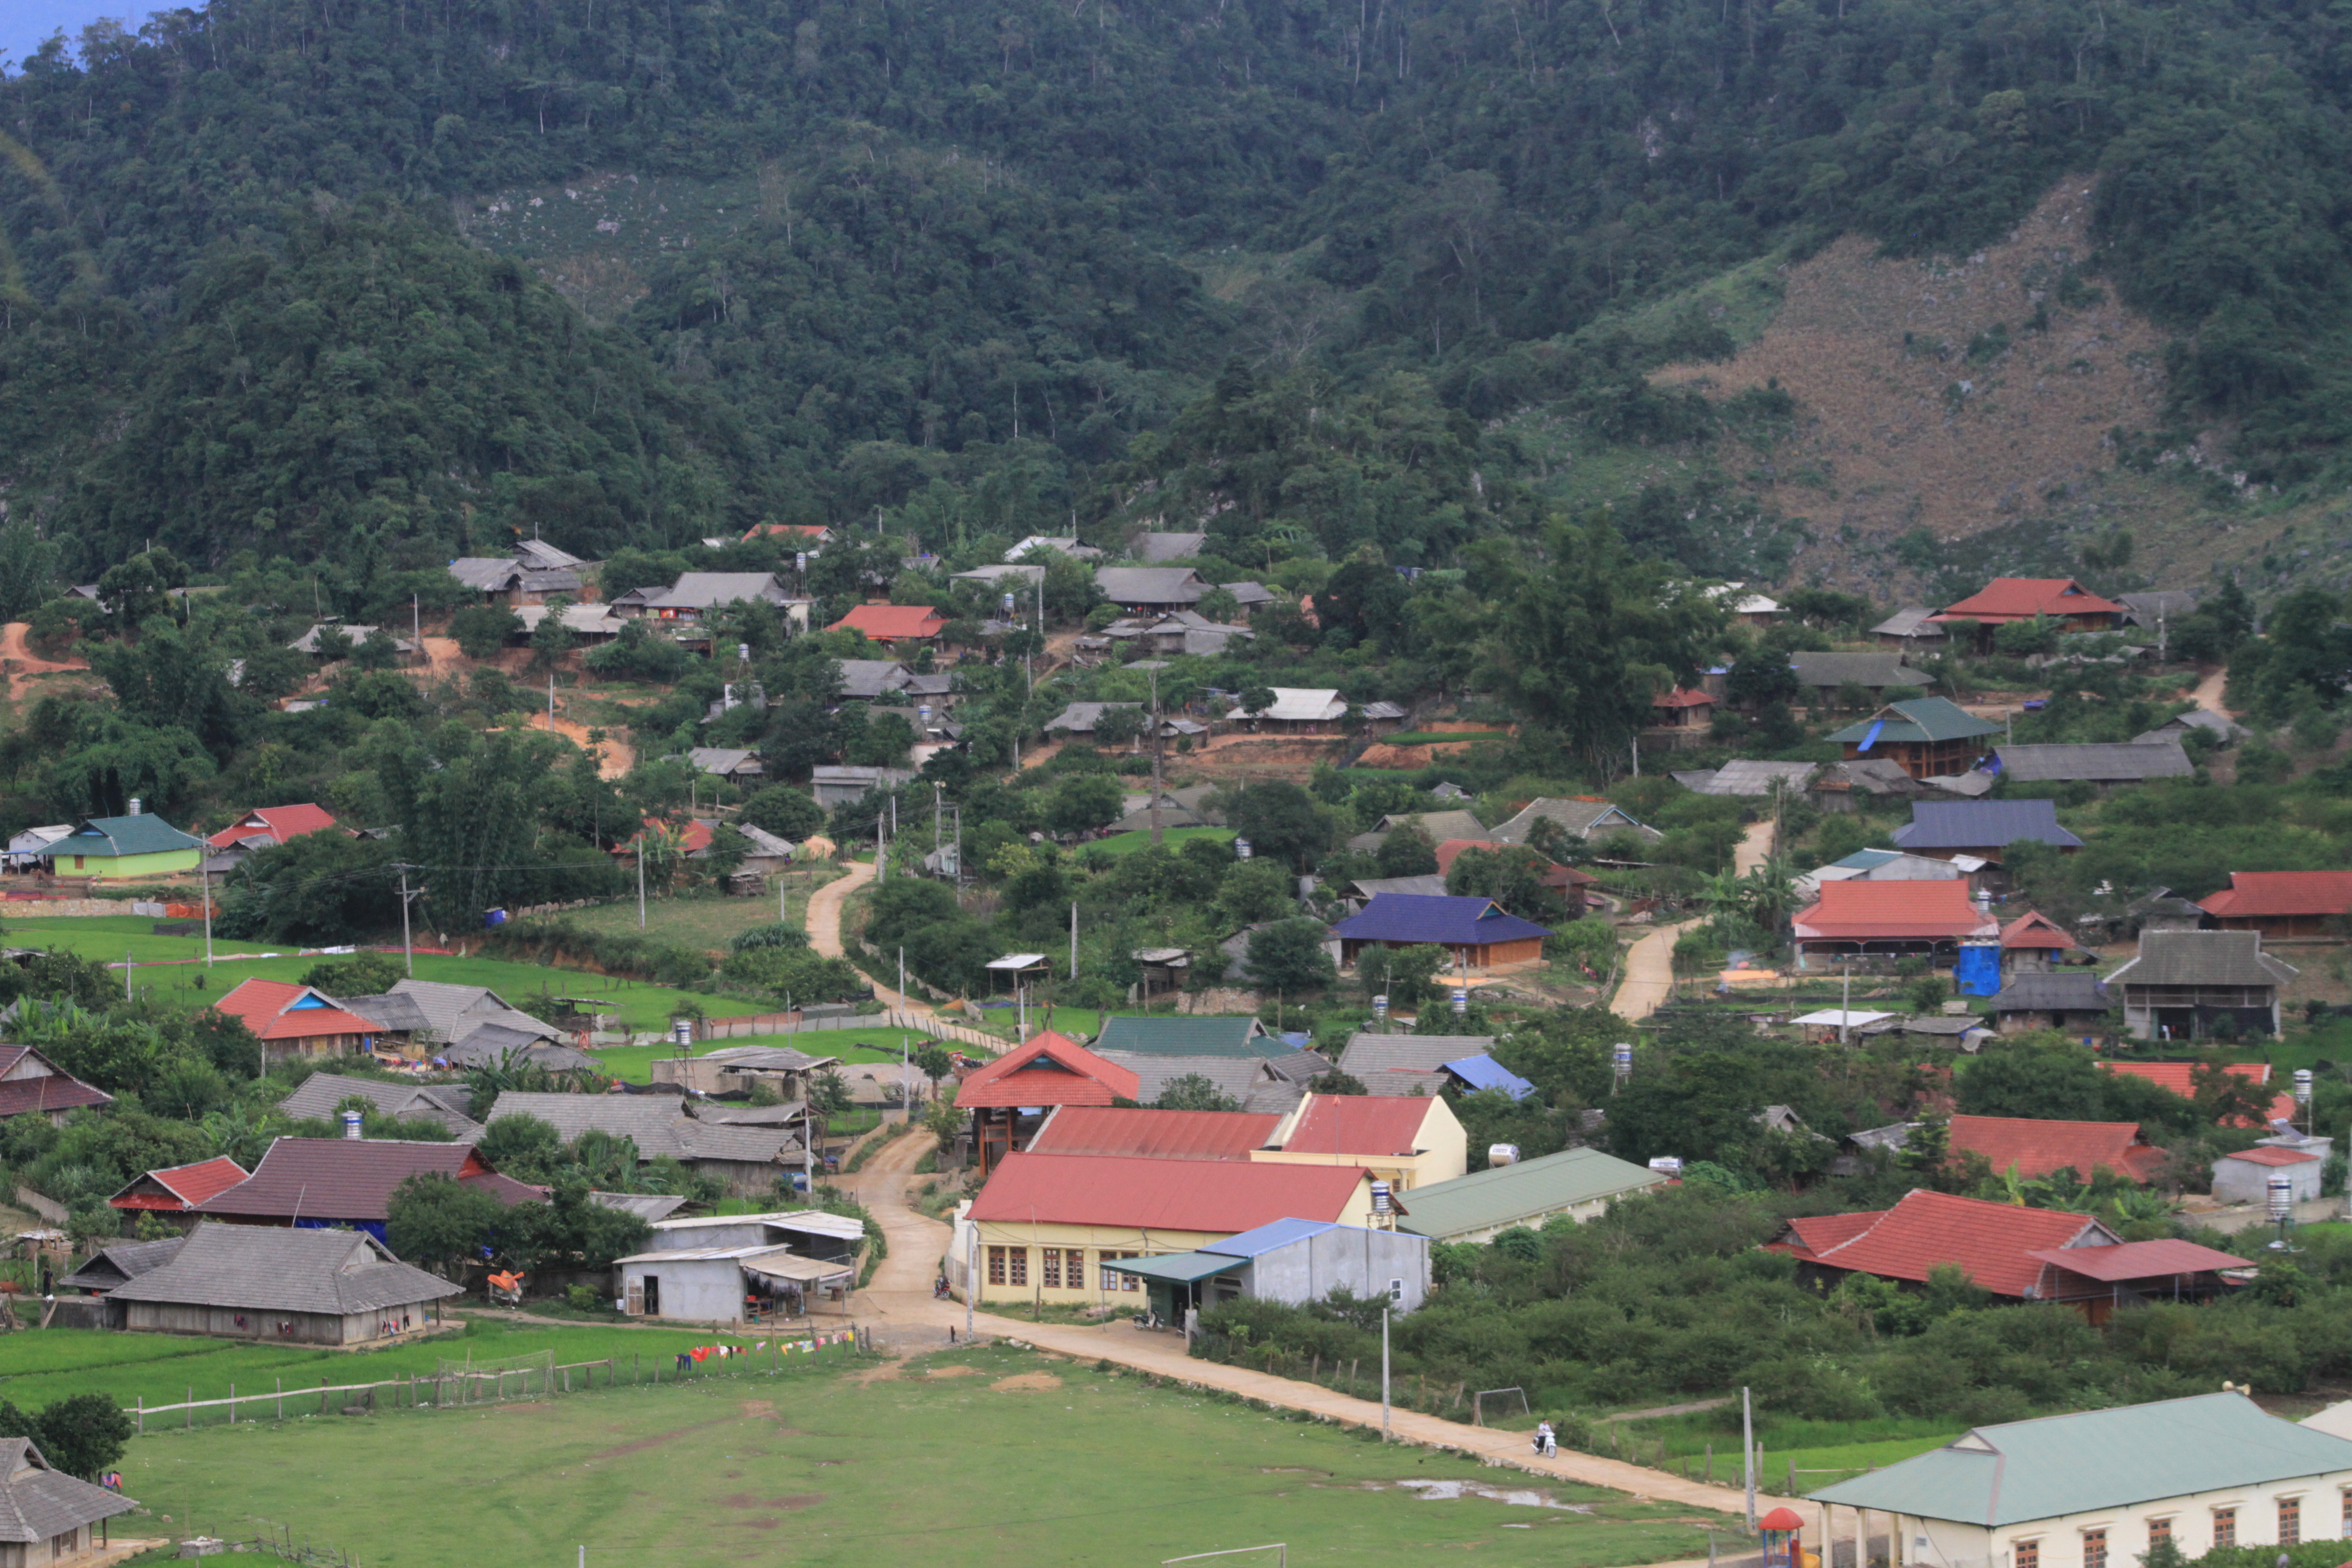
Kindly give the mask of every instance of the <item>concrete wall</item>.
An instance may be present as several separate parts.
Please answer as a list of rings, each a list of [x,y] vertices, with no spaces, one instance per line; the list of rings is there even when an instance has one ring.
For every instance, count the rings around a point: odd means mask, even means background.
[[[2294,1181],[2293,1197],[2297,1203],[2320,1198],[2325,1158],[2280,1166],[2258,1164],[2243,1160],[2226,1157],[2216,1161],[2213,1166],[2212,1196],[2224,1202],[2262,1204],[2267,1202],[2268,1180],[2273,1173],[2284,1173]]]
[[[615,1299],[626,1299],[630,1282],[648,1277],[658,1277],[659,1318],[704,1321],[733,1322],[740,1319],[746,1288],[740,1261],[728,1259],[632,1263],[615,1266]]]
[[[1423,1302],[1431,1283],[1428,1239],[1407,1233],[1339,1226],[1261,1255],[1252,1261],[1248,1276],[1247,1295],[1298,1305],[1322,1300],[1344,1286],[1359,1300],[1393,1299],[1400,1311],[1412,1311]],[[1391,1299],[1391,1280],[1402,1282]]]

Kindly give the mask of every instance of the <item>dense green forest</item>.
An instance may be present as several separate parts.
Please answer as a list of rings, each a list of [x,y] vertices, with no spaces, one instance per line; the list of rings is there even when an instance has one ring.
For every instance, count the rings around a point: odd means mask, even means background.
[[[1895,251],[1964,250],[2000,234],[2063,174],[2099,173],[2095,268],[2176,337],[2168,367],[2179,426],[2231,421],[2241,468],[2282,484],[2320,479],[2343,461],[2348,43],[2316,6],[1658,1],[1570,6],[1541,0],[1190,0],[1146,8],[1016,0],[986,15],[925,1],[410,0],[342,9],[302,0],[223,0],[39,50],[0,89],[0,484],[88,574],[152,536],[205,568],[245,550],[329,558],[361,584],[536,529],[583,553],[671,544],[761,520],[897,520],[931,542],[1076,521],[1090,533],[1210,500],[1226,555],[1378,542],[1401,562],[1439,562],[1479,530],[1536,521],[1542,473],[1498,416],[1540,407],[1615,441],[1704,440],[1727,414],[1640,380],[1656,362],[1725,353],[1724,330],[1697,307],[1635,313],[1736,264],[1859,229]],[[482,197],[599,172],[757,185],[756,211],[716,232],[668,234],[620,319],[594,324],[528,267],[482,252],[452,215]],[[1773,569],[1775,531],[1704,494],[1652,497],[1653,550],[1702,569]],[[1179,417],[1236,357],[1272,390],[1264,418]]]

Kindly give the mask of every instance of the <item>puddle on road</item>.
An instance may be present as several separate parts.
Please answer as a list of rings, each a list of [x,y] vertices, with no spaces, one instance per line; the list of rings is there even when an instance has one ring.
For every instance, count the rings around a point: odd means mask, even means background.
[[[1580,1514],[1592,1513],[1592,1506],[1564,1503],[1542,1489],[1496,1487],[1472,1480],[1405,1479],[1390,1484],[1412,1491],[1423,1500],[1452,1500],[1466,1498],[1478,1498],[1514,1506],[1531,1507]]]

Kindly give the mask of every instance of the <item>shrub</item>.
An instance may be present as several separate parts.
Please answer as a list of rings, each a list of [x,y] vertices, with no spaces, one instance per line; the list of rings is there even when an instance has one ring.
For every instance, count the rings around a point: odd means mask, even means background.
[[[492,658],[504,647],[509,638],[521,633],[523,623],[512,609],[500,605],[474,605],[455,613],[449,623],[449,633],[466,657],[478,660]]]

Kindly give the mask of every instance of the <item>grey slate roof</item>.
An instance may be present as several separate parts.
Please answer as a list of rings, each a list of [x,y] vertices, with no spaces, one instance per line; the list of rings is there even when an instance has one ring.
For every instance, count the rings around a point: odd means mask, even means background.
[[[1905,665],[1899,649],[1871,652],[1843,652],[1801,651],[1789,655],[1790,664],[1801,685],[1818,688],[1834,688],[1849,683],[1877,690],[1893,686],[1929,687],[1934,683],[1931,676]]]
[[[514,558],[520,565],[536,570],[575,568],[587,564],[583,560],[541,540],[532,539],[519,542],[513,552]]]
[[[489,988],[404,978],[386,994],[406,998],[425,1019],[424,1029],[440,1041],[454,1043],[463,1040],[485,1025],[497,1024],[515,1032],[560,1042],[566,1037],[564,1032],[515,1008]],[[376,1015],[354,1006],[365,1017]]]
[[[685,572],[666,590],[641,590],[639,602],[650,608],[712,609],[734,602],[761,602],[775,605],[786,604],[793,596],[779,583],[772,573],[705,573]]]
[[[430,1121],[448,1130],[461,1140],[470,1142],[480,1131],[480,1125],[443,1101],[442,1096],[430,1098],[418,1086],[318,1071],[278,1103],[278,1109],[291,1120],[332,1120],[337,1104],[352,1096],[363,1097],[386,1115]]]
[[[1917,795],[1923,786],[1893,761],[1884,758],[1865,758],[1825,764],[1814,777],[1809,787],[1816,791],[1841,786],[1851,792],[1874,795]]]
[[[1205,533],[1198,531],[1146,531],[1137,538],[1134,548],[1137,557],[1147,562],[1160,563],[1192,558],[1199,553],[1206,539]]]
[[[100,1521],[132,1511],[139,1506],[134,1500],[54,1469],[31,1437],[0,1438],[0,1542],[36,1546]]]
[[[1193,570],[1187,567],[1097,567],[1095,573],[1095,583],[1106,599],[1115,604],[1174,605],[1194,604],[1208,589]]]
[[[2084,781],[2088,782],[2125,782],[2190,775],[2195,769],[2179,742],[2168,737],[2141,742],[2003,745],[1994,748],[2005,776],[2021,782]]]
[[[1042,564],[992,563],[951,574],[951,580],[971,580],[993,584],[1003,580],[1013,579],[1026,584],[1042,583],[1045,569]]]
[[[1816,773],[1818,763],[1736,759],[1722,765],[1703,786],[1694,786],[1698,793],[1720,796],[1767,796],[1777,783],[1792,791],[1801,791]]]
[[[2110,991],[2098,976],[2085,968],[2017,974],[2005,984],[1991,1003],[1995,1012],[2045,1011],[2103,1011],[2109,1005]]]
[[[1208,1079],[1222,1092],[1237,1100],[1244,1110],[1259,1113],[1286,1111],[1304,1098],[1304,1084],[1280,1076],[1270,1068],[1267,1058],[1238,1056],[1183,1056],[1097,1049],[1097,1056],[1135,1072],[1139,1078],[1138,1101],[1149,1106],[1173,1080],[1192,1075]]]
[[[1109,709],[1140,709],[1143,704],[1136,702],[1075,701],[1068,704],[1062,713],[1045,722],[1042,729],[1049,732],[1058,730],[1076,734],[1092,734],[1103,713]]]
[[[1526,843],[1537,819],[1550,819],[1576,837],[1589,838],[1596,833],[1606,835],[1620,831],[1632,831],[1654,840],[1662,837],[1657,831],[1639,824],[1619,807],[1608,802],[1546,797],[1538,798],[1486,835],[1496,842],[1515,845]]]
[[[650,1224],[670,1216],[688,1201],[684,1195],[643,1194],[624,1194],[592,1192],[589,1195],[591,1200],[601,1206],[635,1215]]]
[[[1442,873],[1406,877],[1357,879],[1351,883],[1357,891],[1369,898],[1385,893],[1415,896],[1446,896],[1446,878]]]
[[[1910,850],[2000,847],[2027,839],[2062,847],[2079,847],[2084,841],[2057,824],[2054,802],[2045,799],[1939,802],[1914,801],[1912,821],[1895,829],[1891,838],[1897,847]]]
[[[1261,605],[1282,602],[1284,596],[1254,581],[1236,582],[1218,585],[1233,595],[1239,606],[1245,611]]]
[[[759,767],[755,753],[750,750],[725,748],[696,747],[688,751],[688,759],[699,773],[725,778],[750,765],[750,772],[758,773]]]
[[[460,584],[478,592],[494,592],[502,591],[520,580],[523,567],[510,557],[493,558],[457,558],[449,563],[447,571]]]
[[[2223,714],[2204,709],[2194,709],[2177,715],[2154,730],[2132,738],[2134,745],[2168,740],[2176,741],[2192,729],[2206,731],[2225,743],[2232,743],[2245,736],[2245,730]]]
[[[841,682],[838,695],[845,699],[874,700],[905,687],[908,673],[903,665],[895,660],[845,659],[837,661]]]
[[[1360,1033],[1351,1037],[1339,1059],[1339,1069],[1363,1083],[1368,1093],[1378,1096],[1437,1095],[1449,1082],[1448,1075],[1440,1070],[1444,1064],[1466,1057],[1490,1054],[1495,1037]]]
[[[473,1029],[461,1039],[437,1049],[436,1054],[458,1067],[497,1066],[509,1058],[544,1068],[551,1071],[598,1071],[603,1065],[598,1058],[572,1047],[499,1023],[488,1023]]]
[[[184,1242],[185,1237],[177,1235],[153,1241],[123,1243],[106,1247],[58,1282],[62,1286],[83,1290],[110,1291],[120,1284],[169,1262]]]
[[[2255,987],[2285,984],[2300,972],[2260,950],[2260,932],[2242,931],[2147,931],[2140,936],[2137,955],[2107,976],[2110,988],[2125,984],[2196,987]]]
[[[701,1160],[761,1163],[778,1161],[788,1142],[797,1152],[798,1142],[775,1130],[698,1122],[685,1115],[680,1100],[668,1095],[635,1095],[529,1093],[503,1092],[490,1111],[490,1121],[515,1115],[530,1115],[554,1127],[566,1143],[593,1130],[633,1139],[643,1161],[667,1154],[689,1163]]]
[[[388,1032],[414,1034],[430,1028],[429,1020],[415,998],[407,994],[385,994],[381,995],[336,998],[345,1009],[374,1022]]]
[[[131,1279],[110,1293],[115,1300],[184,1305],[341,1315],[413,1305],[463,1294],[459,1288],[396,1260],[386,1247],[363,1233],[208,1222],[199,1224],[170,1262]]]
[[[1908,606],[1899,610],[1893,616],[1871,628],[1874,635],[1899,637],[1918,639],[1941,639],[1947,635],[1942,626],[1930,618],[1938,612],[1931,608],[1921,606]]]

